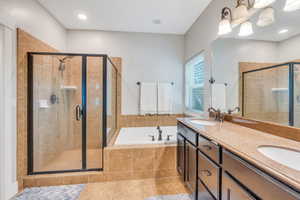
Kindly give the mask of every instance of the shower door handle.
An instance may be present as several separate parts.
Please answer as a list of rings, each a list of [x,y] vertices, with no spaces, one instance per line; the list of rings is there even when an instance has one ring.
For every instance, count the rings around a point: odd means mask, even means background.
[[[81,105],[77,105],[76,108],[76,120],[79,121],[82,119],[82,109]]]

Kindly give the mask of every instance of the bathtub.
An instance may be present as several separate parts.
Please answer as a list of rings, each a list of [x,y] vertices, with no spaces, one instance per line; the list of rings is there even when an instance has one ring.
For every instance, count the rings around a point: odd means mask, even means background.
[[[117,138],[114,144],[115,145],[130,145],[151,144],[176,144],[177,142],[177,127],[175,126],[163,126],[161,127],[162,131],[162,141],[158,141],[158,131],[156,127],[139,127],[121,128],[121,129]],[[156,141],[152,141],[152,135],[154,135]],[[171,140],[167,141],[167,136],[170,135],[170,139]]]

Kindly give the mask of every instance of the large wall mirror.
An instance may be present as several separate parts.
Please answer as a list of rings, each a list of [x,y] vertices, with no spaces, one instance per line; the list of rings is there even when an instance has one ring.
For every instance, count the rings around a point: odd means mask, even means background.
[[[265,12],[265,16],[275,14],[275,22],[265,27],[257,24],[262,15],[262,9],[255,12],[249,20],[253,28],[253,34],[246,36],[240,36],[240,26],[234,28],[232,32],[217,39],[212,45],[213,62],[212,71],[212,76],[215,81],[212,85],[212,98],[221,109],[228,110],[237,107],[241,109],[238,114],[246,118],[277,123],[279,124],[300,127],[300,10],[296,10],[291,12],[283,11],[285,1],[278,1],[275,2],[269,10]],[[222,93],[225,93],[222,98]]]

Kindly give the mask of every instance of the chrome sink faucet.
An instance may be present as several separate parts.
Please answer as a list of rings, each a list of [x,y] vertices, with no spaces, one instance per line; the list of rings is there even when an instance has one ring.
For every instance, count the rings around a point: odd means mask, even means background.
[[[240,112],[240,107],[236,107],[233,109],[229,109],[228,112],[229,116],[230,115],[234,112],[236,112],[234,111]]]
[[[210,112],[214,113],[215,119],[217,121],[223,122],[225,117],[225,113],[222,113],[220,109],[216,109],[212,107],[208,108],[208,110],[209,114]]]
[[[162,131],[160,127],[161,126],[157,126],[158,134],[158,141],[162,141]]]

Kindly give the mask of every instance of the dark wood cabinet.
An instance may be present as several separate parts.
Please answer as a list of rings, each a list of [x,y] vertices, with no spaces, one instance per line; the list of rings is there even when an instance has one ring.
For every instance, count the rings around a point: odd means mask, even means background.
[[[187,184],[191,191],[192,191],[192,195],[195,197],[196,196],[196,192],[197,174],[197,148],[192,144],[188,142],[186,142],[186,158],[187,174],[186,178]]]
[[[232,153],[213,141],[210,140],[198,133],[180,123],[179,122],[178,128],[177,167],[181,177],[192,191],[195,200],[197,196],[199,200],[300,200],[300,193],[285,184],[242,158]]]
[[[179,174],[183,181],[185,181],[185,140],[183,136],[179,134],[177,136],[177,169]]]
[[[220,193],[220,171],[221,171],[219,166],[217,165],[202,153],[203,152],[198,151],[198,176],[199,178],[208,189],[211,193],[216,199],[219,199]]]
[[[253,196],[243,188],[233,179],[225,172],[223,172],[222,183],[222,200],[258,200],[258,198],[256,198]]]
[[[276,179],[262,171],[248,162],[227,150],[223,149],[223,169],[254,193],[260,198],[266,200],[300,200],[300,194],[298,194],[292,190],[284,184],[276,180]]]

